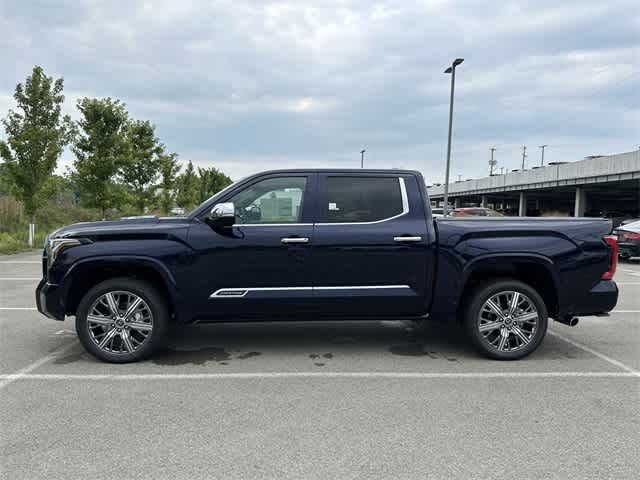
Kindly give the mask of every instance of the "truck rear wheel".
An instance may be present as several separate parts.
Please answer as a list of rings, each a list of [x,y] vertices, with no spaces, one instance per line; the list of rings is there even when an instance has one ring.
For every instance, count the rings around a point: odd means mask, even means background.
[[[516,280],[507,279],[494,281],[475,290],[471,296],[463,318],[464,327],[474,346],[484,355],[490,358],[501,360],[515,360],[527,356],[537,348],[545,336],[548,323],[548,313],[543,299],[531,286]]]
[[[169,317],[167,305],[161,294],[152,286],[145,282],[131,278],[115,278],[104,281],[90,289],[81,300],[76,313],[76,330],[80,340],[87,351],[100,360],[112,363],[121,363],[134,362],[147,357],[164,344],[168,329]]]

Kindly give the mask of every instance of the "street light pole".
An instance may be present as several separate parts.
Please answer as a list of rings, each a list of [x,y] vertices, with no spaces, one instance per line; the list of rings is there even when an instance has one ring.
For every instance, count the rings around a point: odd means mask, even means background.
[[[451,146],[452,138],[452,122],[454,98],[455,80],[455,75],[456,67],[461,64],[464,60],[463,58],[456,58],[453,62],[451,66],[446,69],[443,73],[451,74],[450,102],[449,115],[448,140],[447,151],[447,156],[445,174],[443,214],[446,218],[448,214],[448,193],[450,169]]]
[[[361,168],[364,168],[364,154],[366,150],[364,149],[360,151],[361,155]]]
[[[545,148],[549,145],[545,144],[538,147],[541,149],[541,166],[544,166],[544,156]]]
[[[492,177],[495,166],[497,163],[494,159],[494,152],[496,151],[496,147],[492,147],[490,148],[491,154],[491,158],[489,163],[490,167],[490,177],[491,175]]]

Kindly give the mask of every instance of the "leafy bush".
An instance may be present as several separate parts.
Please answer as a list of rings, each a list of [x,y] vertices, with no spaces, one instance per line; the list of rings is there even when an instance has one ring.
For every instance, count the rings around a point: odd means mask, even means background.
[[[0,254],[7,254],[16,253],[21,251],[25,249],[25,244],[8,233],[4,232],[0,232]]]
[[[65,225],[81,222],[99,220],[101,215],[95,210],[89,210],[76,206],[69,200],[59,199],[51,201],[37,212],[35,218],[35,233],[34,248],[41,248],[47,235],[51,232]],[[5,196],[0,198],[0,254],[13,253],[28,249],[28,221],[21,204],[11,197]]]

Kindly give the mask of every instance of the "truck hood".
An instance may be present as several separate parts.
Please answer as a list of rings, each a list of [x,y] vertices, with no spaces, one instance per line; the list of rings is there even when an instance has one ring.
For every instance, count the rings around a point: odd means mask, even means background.
[[[127,217],[117,220],[89,222],[78,223],[65,226],[50,233],[49,238],[68,238],[89,237],[114,236],[125,234],[139,234],[147,232],[160,233],[166,229],[168,231],[187,227],[189,223],[189,219],[185,217],[170,217],[143,216],[139,217]]]

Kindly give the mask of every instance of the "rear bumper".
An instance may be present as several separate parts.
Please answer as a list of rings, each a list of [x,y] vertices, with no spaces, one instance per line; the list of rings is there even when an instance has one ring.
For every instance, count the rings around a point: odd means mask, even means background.
[[[618,297],[618,287],[614,281],[606,280],[602,280],[597,283],[580,302],[579,306],[575,312],[569,312],[570,315],[577,316],[582,316],[607,313],[615,308]]]
[[[40,281],[35,293],[37,308],[39,312],[52,319],[62,321],[65,317],[65,310],[64,306],[58,285],[47,283],[46,278]]]

